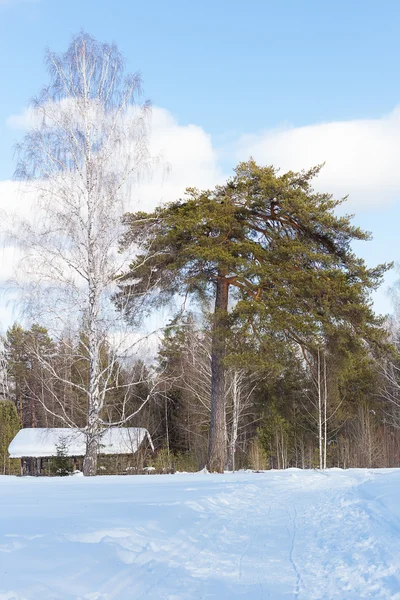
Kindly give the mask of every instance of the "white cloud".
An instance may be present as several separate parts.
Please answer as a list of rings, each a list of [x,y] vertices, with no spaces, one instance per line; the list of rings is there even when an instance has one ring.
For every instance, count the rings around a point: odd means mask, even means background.
[[[148,210],[163,202],[169,202],[182,196],[186,187],[192,187],[205,188],[212,187],[226,178],[218,166],[218,157],[216,151],[213,147],[211,137],[199,126],[192,124],[184,126],[179,124],[167,110],[155,106],[152,112],[150,148],[152,156],[160,156],[160,165],[155,167],[150,177],[143,181],[139,187],[134,190],[133,199],[139,204],[141,209]],[[9,128],[25,131],[32,125],[37,125],[38,117],[33,110],[28,108],[19,113],[11,115],[6,122]]]
[[[34,196],[31,188],[26,184],[8,180],[4,181],[0,181],[0,232],[1,230],[1,225],[4,225],[4,215],[14,213],[22,217],[29,217],[31,212],[33,209],[33,202]]]
[[[235,160],[244,160],[252,155],[260,164],[272,164],[284,170],[301,170],[325,162],[325,165],[316,183],[316,188],[342,196],[349,194],[349,206],[358,208],[378,206],[391,202],[400,196],[400,171],[399,167],[400,145],[400,108],[396,108],[391,114],[375,119],[364,119],[325,123],[301,127],[290,127],[281,129],[264,131],[253,135],[246,135],[239,139],[234,151]]]
[[[210,188],[226,179],[229,174],[224,172],[220,165],[222,155],[226,164],[228,158],[232,166],[240,160],[247,160],[251,154],[260,164],[273,164],[283,170],[302,170],[325,161],[326,165],[315,184],[317,188],[339,196],[350,195],[348,206],[358,211],[388,204],[400,196],[400,171],[398,164],[400,153],[400,108],[381,118],[324,123],[301,127],[287,127],[243,136],[233,141],[229,148],[215,149],[211,138],[201,127],[194,125],[180,125],[167,110],[155,107],[153,111],[151,142],[151,151],[154,156],[162,152],[163,164],[168,163],[171,169],[166,173],[162,167],[155,168],[153,176],[132,191],[134,204],[128,209],[151,210],[155,205],[182,197],[186,187]],[[0,217],[3,211],[15,211],[21,215],[27,216],[32,208],[32,199],[25,187],[14,182],[4,181],[0,183]],[[18,253],[14,248],[6,246],[0,253],[0,284],[13,274]],[[32,112],[28,109],[19,114],[13,115],[6,121],[9,127],[25,130],[32,122]],[[9,323],[3,310],[3,327]]]
[[[21,113],[17,113],[9,116],[6,121],[6,125],[11,129],[24,130],[28,129],[35,121],[35,114],[32,108],[25,108]]]
[[[144,209],[152,207],[160,202],[173,200],[181,196],[187,186],[203,188],[211,187],[224,180],[226,176],[219,165],[222,156],[230,161],[233,167],[239,160],[246,160],[252,155],[260,164],[271,164],[284,170],[301,170],[325,162],[324,167],[316,183],[317,188],[340,196],[349,195],[349,205],[361,209],[389,203],[400,195],[400,170],[397,165],[400,152],[400,107],[380,118],[342,121],[315,124],[301,127],[284,127],[241,136],[231,142],[229,148],[216,149],[212,143],[211,137],[200,127],[194,124],[181,126],[166,109],[154,107],[152,121],[151,148],[153,155],[162,154],[163,162],[171,166],[168,175],[161,167],[155,169],[151,180],[143,183],[135,193],[135,197]],[[35,122],[34,110],[28,109],[8,117],[7,124],[10,128],[24,130]]]
[[[212,187],[226,178],[218,166],[218,156],[212,144],[211,138],[201,127],[194,125],[181,126],[168,111],[160,108],[153,108],[152,131],[150,143],[151,152],[154,156],[161,155],[161,165],[155,169],[152,177],[141,185],[135,192],[134,197],[139,203],[142,210],[150,209],[159,204],[177,199],[182,196],[187,187],[197,187],[201,189]]]

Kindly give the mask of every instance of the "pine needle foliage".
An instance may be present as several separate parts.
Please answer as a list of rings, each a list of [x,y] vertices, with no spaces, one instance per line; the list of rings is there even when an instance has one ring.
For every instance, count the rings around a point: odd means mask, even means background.
[[[21,427],[21,424],[15,404],[10,400],[0,400],[0,473],[4,475],[17,473],[19,461],[9,458],[8,447],[11,442]]]
[[[146,308],[166,303],[175,295],[191,295],[208,302],[215,301],[213,332],[213,390],[222,390],[223,363],[227,360],[229,336],[232,331],[250,334],[254,351],[258,354],[265,344],[270,347],[272,339],[282,342],[289,340],[308,346],[339,327],[373,345],[383,344],[382,320],[373,313],[369,294],[377,288],[390,265],[383,264],[371,269],[353,252],[352,243],[359,240],[370,240],[370,235],[353,224],[351,215],[339,216],[337,210],[344,200],[314,190],[313,181],[320,171],[321,165],[300,173],[290,171],[282,174],[272,166],[259,167],[253,159],[238,165],[232,178],[224,185],[205,191],[189,188],[184,199],[156,209],[152,214],[138,213],[125,215],[126,233],[122,241],[122,248],[138,248],[129,269],[120,280],[119,302],[132,298],[130,310],[132,318],[137,317],[137,299],[146,294]],[[222,442],[217,470],[223,470]],[[148,296],[148,289],[153,289],[153,296]]]

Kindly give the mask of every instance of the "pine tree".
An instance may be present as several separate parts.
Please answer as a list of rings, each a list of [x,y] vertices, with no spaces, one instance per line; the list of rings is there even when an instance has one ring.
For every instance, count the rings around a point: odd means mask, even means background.
[[[44,414],[43,405],[46,401],[46,390],[42,380],[42,369],[36,357],[54,355],[54,345],[48,333],[47,329],[37,324],[33,324],[30,329],[23,329],[17,322],[7,330],[5,340],[5,351],[12,396],[16,404],[21,422],[24,427],[34,427],[47,426],[47,415]]]
[[[27,375],[27,360],[25,338],[25,331],[18,323],[14,323],[6,332],[5,343],[5,352],[8,368],[8,375],[11,381],[16,404],[21,422],[23,421],[24,403],[24,393]]]
[[[369,240],[369,234],[352,225],[350,216],[337,217],[335,211],[342,201],[314,191],[311,180],[319,174],[320,166],[303,173],[290,172],[282,174],[272,167],[261,167],[251,160],[238,166],[231,180],[211,191],[188,190],[184,199],[158,209],[152,214],[139,213],[126,215],[125,222],[128,229],[121,246],[140,245],[141,251],[134,258],[121,284],[119,303],[125,307],[130,301],[132,317],[137,311],[137,298],[151,288],[158,290],[149,306],[167,301],[175,294],[192,295],[214,301],[212,338],[211,416],[208,467],[210,471],[222,472],[225,466],[226,450],[225,379],[229,337],[234,325],[240,324],[243,330],[250,329],[255,340],[263,341],[264,334],[276,336],[280,340],[291,339],[303,344],[312,343],[317,336],[339,325],[348,324],[356,334],[377,342],[381,339],[381,321],[373,314],[369,301],[369,292],[378,286],[388,265],[382,265],[370,270],[351,250],[352,240]],[[234,310],[229,314],[229,302],[234,303]]]

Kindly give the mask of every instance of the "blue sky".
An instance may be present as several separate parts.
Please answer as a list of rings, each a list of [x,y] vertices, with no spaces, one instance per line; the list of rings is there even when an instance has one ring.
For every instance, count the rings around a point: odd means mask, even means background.
[[[24,132],[15,124],[30,99],[47,79],[43,61],[44,48],[48,46],[55,51],[65,50],[72,34],[83,28],[102,41],[115,41],[126,58],[129,71],[141,70],[146,94],[160,110],[164,145],[183,138],[193,148],[201,148],[199,166],[205,185],[228,174],[236,162],[252,153],[259,161],[271,162],[284,168],[307,168],[310,162],[327,162],[327,175],[320,180],[325,190],[341,195],[350,194],[349,210],[356,213],[356,222],[374,233],[374,241],[356,247],[369,263],[399,259],[398,228],[400,221],[400,176],[395,173],[400,157],[400,113],[395,110],[400,103],[400,37],[398,33],[400,2],[387,0],[381,2],[362,0],[325,2],[310,0],[249,0],[245,3],[234,0],[204,0],[200,2],[154,0],[150,3],[120,0],[0,0],[0,75],[2,83],[0,98],[0,183],[10,179],[14,168],[12,147]],[[189,167],[179,157],[171,161],[178,187],[199,183],[188,179],[196,174],[196,156]],[[386,288],[396,278],[393,272],[375,297],[376,309],[382,313],[392,310]]]

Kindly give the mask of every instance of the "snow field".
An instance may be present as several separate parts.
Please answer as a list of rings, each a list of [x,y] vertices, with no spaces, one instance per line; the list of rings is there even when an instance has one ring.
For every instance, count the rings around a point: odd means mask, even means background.
[[[329,470],[323,473],[290,469],[260,473],[228,473],[224,475],[189,474],[113,477],[30,478],[0,477],[0,600],[230,600],[235,599],[248,600],[358,600],[365,598],[400,600],[400,470]]]

